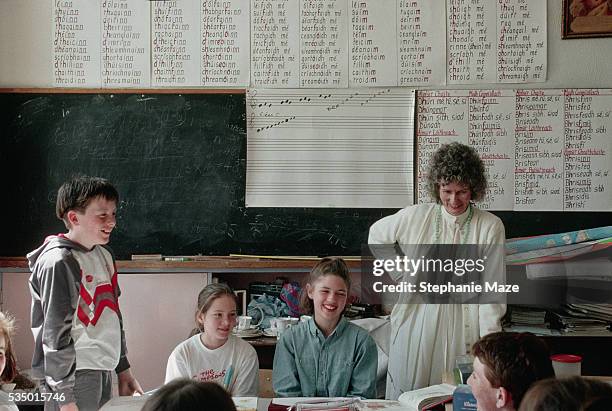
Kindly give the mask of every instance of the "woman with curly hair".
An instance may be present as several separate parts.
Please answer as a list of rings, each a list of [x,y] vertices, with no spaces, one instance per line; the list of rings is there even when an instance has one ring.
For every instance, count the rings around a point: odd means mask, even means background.
[[[472,202],[483,199],[487,186],[484,164],[474,149],[456,142],[444,145],[435,152],[430,163],[427,177],[430,193],[436,202],[410,206],[373,224],[370,229],[368,244],[424,245],[431,244],[484,244],[487,257],[487,269],[500,278],[505,278],[503,247],[505,240],[505,231],[502,221],[494,215],[475,207]],[[505,304],[416,304],[396,303],[391,314],[391,338],[386,399],[397,399],[402,392],[441,383],[443,374],[453,370],[457,356],[468,354],[472,345],[482,336],[502,329],[500,321],[505,311]]]

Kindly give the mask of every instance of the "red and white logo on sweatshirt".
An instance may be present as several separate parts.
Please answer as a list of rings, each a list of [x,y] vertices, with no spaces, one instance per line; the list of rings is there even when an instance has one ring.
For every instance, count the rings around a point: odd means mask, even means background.
[[[79,305],[77,311],[77,316],[85,326],[91,325],[95,326],[103,312],[107,308],[112,310],[117,314],[119,311],[116,295],[117,285],[117,272],[115,271],[111,278],[111,282],[93,284],[96,278],[94,274],[81,273],[81,280]]]

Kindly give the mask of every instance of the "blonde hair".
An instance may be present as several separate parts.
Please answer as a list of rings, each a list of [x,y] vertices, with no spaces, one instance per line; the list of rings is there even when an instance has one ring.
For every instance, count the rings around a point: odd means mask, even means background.
[[[0,382],[5,383],[11,383],[17,374],[16,362],[14,356],[12,348],[11,339],[15,331],[14,318],[8,314],[4,313],[0,311],[0,334],[4,335],[5,343],[5,354],[6,360],[5,367],[0,376]]]
[[[199,316],[206,313],[214,301],[219,298],[225,296],[231,296],[236,302],[236,297],[231,287],[224,283],[212,283],[203,288],[198,295],[198,300],[197,309],[195,315],[195,320],[196,328],[191,331],[190,337],[203,331],[202,326],[198,319]]]

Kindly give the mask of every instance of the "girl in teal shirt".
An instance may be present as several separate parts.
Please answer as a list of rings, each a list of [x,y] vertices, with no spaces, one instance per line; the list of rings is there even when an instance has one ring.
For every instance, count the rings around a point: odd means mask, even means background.
[[[375,388],[377,367],[377,347],[367,331],[347,321],[342,315],[345,308],[350,287],[350,276],[348,267],[342,258],[328,257],[321,260],[311,271],[308,282],[302,292],[301,304],[304,312],[314,316],[310,319],[290,328],[283,333],[276,347],[273,368],[273,387],[277,397],[333,397],[356,396],[367,398],[376,398]]]

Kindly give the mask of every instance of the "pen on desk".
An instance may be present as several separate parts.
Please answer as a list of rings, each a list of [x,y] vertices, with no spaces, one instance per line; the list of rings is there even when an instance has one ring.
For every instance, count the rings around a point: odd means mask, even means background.
[[[230,388],[231,380],[233,372],[233,365],[230,365],[227,371],[223,381],[223,385],[225,389],[229,392]]]

